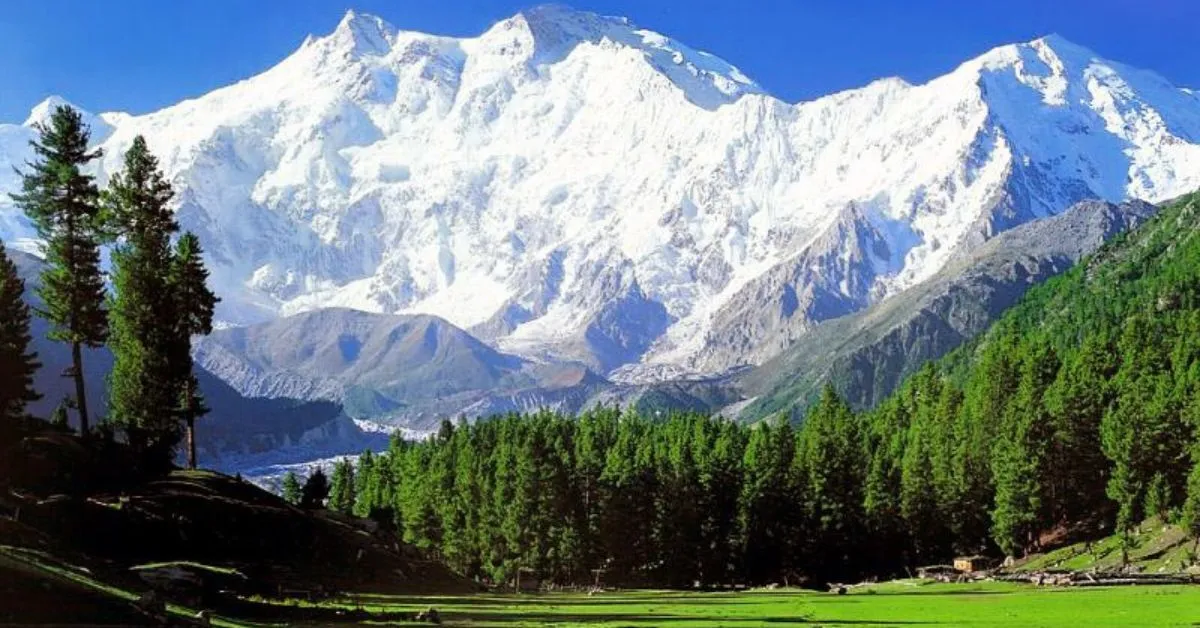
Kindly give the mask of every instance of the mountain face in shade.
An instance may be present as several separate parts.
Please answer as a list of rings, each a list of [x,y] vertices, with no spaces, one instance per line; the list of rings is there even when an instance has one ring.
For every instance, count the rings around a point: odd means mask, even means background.
[[[855,407],[870,408],[884,399],[908,376],[981,333],[1033,286],[1069,269],[1081,259],[1096,252],[1108,240],[1140,225],[1156,213],[1157,207],[1137,201],[1118,204],[1087,200],[1060,214],[1021,225],[993,238],[968,256],[952,262],[930,279],[868,309],[821,324],[774,358],[733,378],[741,392],[752,400],[731,413],[745,420],[757,420],[783,411],[799,419],[827,382],[832,382],[842,395]]]
[[[817,323],[864,310],[929,279],[1002,232],[1088,199],[1161,201],[1200,187],[1200,99],[1154,74],[1106,60],[1057,36],[996,48],[921,86],[891,78],[806,103],[775,99],[729,63],[627,21],[548,5],[517,14],[475,37],[453,38],[399,30],[378,18],[350,12],[329,35],[307,38],[292,55],[258,76],[146,115],[108,113],[87,117],[106,156],[96,169],[103,182],[136,134],[143,134],[177,188],[179,222],[199,234],[207,253],[225,324],[244,325],[335,306],[385,314],[436,316],[508,355],[536,363],[571,361],[622,382],[639,383],[764,363],[812,331]],[[0,125],[0,237],[27,251],[34,245],[31,227],[6,198],[19,184],[11,169],[29,157],[27,142],[53,102],[39,105],[24,124]]]
[[[219,330],[194,342],[196,363],[248,396],[326,400],[343,404],[350,416],[423,429],[435,428],[442,417],[474,417],[508,411],[552,407],[568,411],[579,410],[592,393],[608,384],[580,364],[540,364],[499,352],[441,318],[425,315],[384,315],[335,307],[296,315],[257,325]]]

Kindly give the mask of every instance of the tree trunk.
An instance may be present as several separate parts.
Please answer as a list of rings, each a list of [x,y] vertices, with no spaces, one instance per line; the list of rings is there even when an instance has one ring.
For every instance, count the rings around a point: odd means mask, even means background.
[[[196,449],[194,425],[194,417],[189,414],[187,418],[187,436],[188,458],[188,468],[193,470],[197,468],[196,457]]]
[[[72,375],[75,381],[77,407],[80,421],[80,436],[85,439],[89,437],[89,422],[83,370],[81,348],[81,344],[75,341],[72,345]]]
[[[189,469],[196,469],[196,456],[195,433],[194,423],[197,413],[195,409],[196,405],[193,398],[192,379],[190,376],[184,379],[184,399],[185,406],[184,410],[187,429],[188,461],[188,465]]]

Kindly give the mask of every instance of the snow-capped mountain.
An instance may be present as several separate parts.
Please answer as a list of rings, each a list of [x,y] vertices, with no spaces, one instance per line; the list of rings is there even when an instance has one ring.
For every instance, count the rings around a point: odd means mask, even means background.
[[[819,321],[859,310],[927,278],[989,237],[1034,218],[1054,214],[1085,198],[1163,200],[1200,187],[1200,99],[1154,74],[1108,61],[1057,36],[997,48],[922,86],[891,78],[799,105],[773,98],[729,63],[623,20],[546,5],[519,14],[470,39],[401,31],[374,17],[349,12],[330,35],[309,38],[289,57],[260,75],[147,115],[104,114],[91,118],[96,139],[105,149],[100,178],[113,171],[134,135],[144,134],[178,188],[180,223],[199,234],[208,252],[224,321],[237,325],[334,305],[378,312],[435,314],[512,354],[580,360],[624,380],[721,370],[768,359]],[[12,192],[18,183],[9,166],[27,159],[30,124],[46,114],[43,103],[24,125],[0,125],[0,192]],[[33,232],[4,196],[0,196],[0,237],[27,247]]]

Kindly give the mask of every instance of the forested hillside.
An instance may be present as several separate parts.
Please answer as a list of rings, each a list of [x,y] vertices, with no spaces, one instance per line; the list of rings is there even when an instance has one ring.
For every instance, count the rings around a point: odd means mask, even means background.
[[[1195,531],[1200,510],[1200,474],[1192,472],[1200,379],[1200,267],[1200,195],[1190,195],[1173,204],[1141,228],[1120,238],[1069,272],[1032,291],[979,341],[910,379],[901,390],[868,417],[875,448],[868,484],[868,505],[880,501],[879,511],[899,512],[912,530],[923,530],[928,538],[953,538],[962,546],[989,535],[1007,553],[1018,554],[1037,545],[1039,532],[1056,525],[1090,520],[1126,533],[1146,515],[1180,518]]]
[[[602,567],[609,581],[655,585],[831,579],[902,572],[905,566],[946,560],[956,553],[979,551],[1020,555],[1037,548],[1046,532],[1127,533],[1146,515],[1179,520],[1194,534],[1200,527],[1200,471],[1192,471],[1200,378],[1200,194],[1173,203],[1135,232],[1119,238],[1067,273],[1033,290],[978,341],[921,370],[876,409],[857,415],[828,387],[798,429],[774,420],[750,428],[697,415],[675,415],[662,422],[603,409],[573,419],[548,413],[503,417],[469,426],[445,423],[439,435],[419,444],[396,442],[387,454],[364,457],[356,471],[344,463],[335,474],[331,505],[396,524],[410,542],[439,550],[449,563],[467,574],[504,582],[523,569],[560,582],[580,582]]]

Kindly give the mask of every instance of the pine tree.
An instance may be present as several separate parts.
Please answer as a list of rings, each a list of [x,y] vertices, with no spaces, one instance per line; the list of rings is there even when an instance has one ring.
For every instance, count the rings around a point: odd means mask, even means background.
[[[808,563],[824,576],[844,577],[852,574],[857,567],[852,561],[857,554],[860,532],[864,527],[862,462],[865,457],[858,419],[831,385],[826,385],[817,404],[809,412],[799,436],[797,448],[797,462],[810,530],[803,537],[808,543],[805,553]]]
[[[321,467],[316,467],[306,480],[301,491],[300,507],[311,510],[324,508],[330,493],[330,488],[328,478]]]
[[[1117,505],[1116,530],[1122,537],[1123,562],[1128,562],[1128,552],[1133,542],[1132,532],[1145,514],[1146,492],[1156,475],[1167,471],[1186,458],[1186,448],[1176,435],[1187,430],[1181,425],[1183,412],[1178,408],[1171,374],[1167,371],[1169,357],[1160,339],[1165,336],[1156,319],[1138,315],[1127,320],[1118,345],[1122,358],[1121,366],[1113,382],[1117,400],[1101,421],[1101,440],[1104,454],[1113,463],[1106,492]],[[1170,496],[1169,488],[1164,486],[1158,497]],[[1154,504],[1169,508],[1169,504]]]
[[[1014,555],[1032,545],[1040,526],[1048,523],[1046,487],[1050,484],[1046,477],[1047,455],[1053,432],[1053,426],[1043,398],[1047,389],[1055,379],[1059,366],[1057,355],[1042,342],[1033,342],[1040,348],[1027,355],[1022,363],[1020,381],[1014,398],[1007,408],[994,450],[992,466],[995,484],[995,508],[993,512],[993,535],[996,542],[1007,554]]]
[[[1186,489],[1186,498],[1181,511],[1181,524],[1194,541],[1193,548],[1193,555],[1200,546],[1200,437],[1200,406],[1200,396],[1196,396],[1189,406],[1189,417],[1191,421],[1194,435],[1192,440],[1191,453],[1192,467],[1188,475]]]
[[[203,254],[197,236],[186,231],[178,240],[171,263],[168,285],[174,304],[173,312],[176,317],[171,360],[175,380],[178,384],[178,414],[185,425],[189,468],[196,468],[195,420],[208,412],[194,375],[191,356],[191,337],[211,333],[215,306],[220,301],[207,286],[208,273],[201,258]]]
[[[282,491],[281,495],[284,500],[290,504],[295,505],[299,505],[302,498],[302,488],[297,476],[293,471],[289,470],[283,479],[281,489]]]
[[[943,513],[939,512],[931,459],[932,447],[927,433],[931,426],[915,423],[910,430],[901,469],[900,512],[912,538],[915,558],[920,563],[926,563],[935,556],[940,545],[946,541],[943,525]]]
[[[158,468],[169,464],[180,436],[174,409],[179,396],[179,385],[171,361],[174,344],[175,304],[167,282],[172,256],[170,238],[178,228],[168,204],[173,196],[171,187],[159,170],[157,160],[149,151],[143,138],[138,135],[124,157],[124,170],[113,176],[103,197],[106,228],[118,241],[112,256],[114,293],[108,307],[111,329],[109,343],[114,356],[114,366],[109,378],[109,419],[125,431],[128,442]]]
[[[743,478],[738,510],[738,525],[742,559],[741,572],[752,583],[766,582],[777,577],[790,561],[797,530],[793,526],[799,514],[795,497],[795,478],[792,473],[795,455],[796,442],[795,435],[788,424],[774,425],[765,421],[751,430],[743,455]]]
[[[328,505],[329,509],[339,512],[349,514],[353,511],[356,496],[355,473],[353,465],[349,459],[344,458],[335,463],[331,479]]]
[[[30,329],[30,310],[24,299],[24,283],[18,274],[16,266],[9,257],[2,242],[0,242],[0,382],[5,382],[0,387],[0,422],[12,424],[25,417],[27,404],[42,397],[33,389],[33,378],[40,365],[34,352],[28,351],[31,340]]]
[[[355,499],[352,514],[361,518],[371,517],[372,510],[380,506],[378,492],[380,471],[376,466],[376,456],[370,449],[363,451],[359,458],[355,475],[354,488]]]
[[[39,313],[51,323],[50,339],[71,344],[72,365],[63,375],[73,378],[81,434],[86,438],[90,431],[83,365],[82,348],[101,346],[107,338],[108,323],[104,308],[105,287],[100,267],[100,242],[102,235],[99,207],[99,193],[92,176],[83,173],[84,166],[101,155],[100,150],[88,151],[90,134],[78,112],[66,106],[58,106],[47,124],[37,124],[39,138],[31,143],[36,157],[23,177],[22,192],[12,198],[36,226],[41,239],[46,263],[39,292],[45,308]]]
[[[1109,466],[1101,447],[1100,426],[1106,409],[1112,402],[1110,380],[1116,369],[1111,347],[1098,336],[1091,336],[1082,343],[1079,352],[1066,361],[1054,383],[1046,392],[1046,406],[1052,418],[1054,437],[1048,460],[1049,491],[1056,510],[1052,515],[1059,520],[1074,520],[1104,511],[1107,507],[1105,491]]]
[[[52,412],[50,419],[51,425],[60,430],[66,432],[70,432],[69,417],[68,411],[71,405],[71,401],[69,397],[63,399],[55,408]]]

